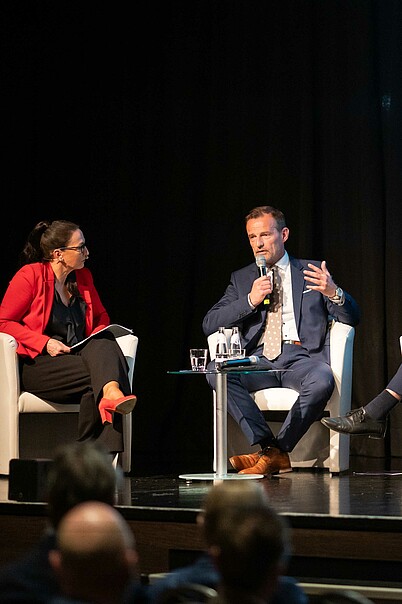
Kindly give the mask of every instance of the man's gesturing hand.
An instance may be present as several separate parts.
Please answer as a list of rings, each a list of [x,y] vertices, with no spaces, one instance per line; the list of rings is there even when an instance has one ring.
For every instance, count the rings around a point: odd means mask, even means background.
[[[328,270],[326,265],[326,261],[321,261],[321,268],[309,263],[308,266],[311,270],[304,270],[305,280],[309,282],[307,286],[308,289],[319,291],[324,295],[328,297],[332,297],[335,296],[337,286],[334,282],[331,275]]]

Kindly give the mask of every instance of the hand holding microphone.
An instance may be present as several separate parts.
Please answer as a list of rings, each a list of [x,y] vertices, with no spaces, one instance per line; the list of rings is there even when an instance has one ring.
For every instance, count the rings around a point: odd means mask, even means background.
[[[269,305],[271,302],[271,295],[273,288],[273,275],[272,270],[267,268],[266,258],[262,255],[257,255],[256,259],[256,263],[259,270],[260,277],[254,281],[250,294],[250,301],[254,306],[258,306],[262,301],[264,305]],[[264,276],[264,280],[260,278]]]

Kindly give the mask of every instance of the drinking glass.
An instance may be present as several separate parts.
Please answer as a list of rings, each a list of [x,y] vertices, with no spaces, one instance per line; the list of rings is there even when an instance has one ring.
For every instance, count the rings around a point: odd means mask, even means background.
[[[242,352],[241,343],[239,342],[232,342],[230,343],[229,354],[230,358],[236,359],[237,358],[242,358]]]
[[[194,371],[205,371],[206,369],[208,353],[208,349],[190,349],[190,353],[191,369]]]

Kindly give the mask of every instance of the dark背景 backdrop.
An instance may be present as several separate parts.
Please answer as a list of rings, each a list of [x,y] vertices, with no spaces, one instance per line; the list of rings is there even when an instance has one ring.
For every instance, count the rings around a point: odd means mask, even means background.
[[[402,333],[400,260],[402,205],[401,159],[402,143],[402,3],[397,0],[202,0],[165,2],[2,0],[0,11],[2,106],[2,251],[1,296],[16,268],[17,257],[31,228],[42,218],[68,218],[81,225],[90,250],[89,267],[113,321],[131,327],[140,338],[134,383],[139,402],[134,412],[133,475],[211,470],[212,442],[211,392],[203,378],[177,378],[166,371],[189,367],[188,348],[204,346],[201,319],[227,286],[231,271],[253,261],[244,232],[244,215],[254,206],[268,203],[284,210],[291,231],[288,252],[301,257],[325,259],[337,283],[352,294],[362,306],[362,321],[356,332],[354,363],[354,407],[364,404],[384,387],[400,363],[399,337]],[[388,459],[402,456],[402,407],[393,410],[386,441],[352,440],[352,453]]]

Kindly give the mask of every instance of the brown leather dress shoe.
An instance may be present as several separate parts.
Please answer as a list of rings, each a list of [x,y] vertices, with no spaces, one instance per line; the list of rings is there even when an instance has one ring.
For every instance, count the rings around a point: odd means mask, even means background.
[[[259,458],[255,465],[241,470],[238,474],[272,474],[290,472],[292,471],[290,460],[288,453],[284,452],[277,448],[273,447],[267,447],[259,454]]]
[[[258,461],[263,453],[261,449],[259,452],[251,454],[247,454],[236,456],[230,457],[229,460],[234,469],[238,471],[254,466]]]

